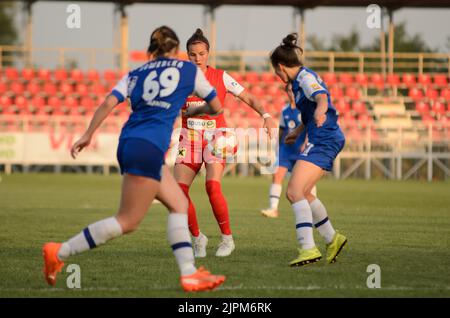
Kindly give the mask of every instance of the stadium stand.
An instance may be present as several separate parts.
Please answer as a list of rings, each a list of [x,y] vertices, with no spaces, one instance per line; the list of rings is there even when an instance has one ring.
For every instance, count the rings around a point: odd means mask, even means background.
[[[417,75],[409,73],[387,75],[386,79],[379,73],[338,73],[326,72],[321,75],[328,86],[335,106],[341,115],[339,120],[341,125],[350,139],[359,140],[363,138],[361,130],[376,122],[382,129],[391,130],[400,127],[412,130],[431,124],[435,125],[435,137],[450,137],[450,88],[448,75],[442,74],[425,74]],[[102,98],[115,84],[124,73],[112,70],[99,71],[91,69],[85,72],[79,69],[66,70],[61,68],[53,70],[24,68],[20,70],[9,66],[0,73],[0,114],[12,116],[43,116],[45,128],[45,116],[65,116],[77,120],[82,120],[91,115]],[[232,76],[240,82],[253,94],[258,97],[266,109],[277,119],[287,100],[282,84],[272,72],[249,72],[245,73],[229,72]],[[261,121],[256,113],[236,98],[228,95],[225,106],[228,122],[231,127],[261,127]],[[104,131],[118,131],[129,114],[129,106],[124,102],[113,112],[114,118],[105,124]],[[1,128],[13,130],[15,126]]]

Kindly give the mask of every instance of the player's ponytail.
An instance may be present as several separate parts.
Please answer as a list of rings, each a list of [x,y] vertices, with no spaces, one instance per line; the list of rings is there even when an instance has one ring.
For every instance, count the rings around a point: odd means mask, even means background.
[[[148,48],[147,52],[155,57],[160,57],[165,55],[175,48],[178,48],[180,42],[179,41],[178,37],[174,31],[170,28],[166,26],[161,26],[153,31],[150,38],[150,44]]]
[[[210,45],[208,39],[204,36],[203,31],[199,28],[197,28],[197,29],[193,35],[189,38],[186,44],[186,50],[189,51],[189,46],[193,44],[202,43],[204,43],[205,44],[208,51],[209,51]]]
[[[288,67],[302,66],[303,64],[301,58],[303,54],[303,49],[297,45],[298,37],[297,33],[290,33],[283,39],[281,44],[271,53],[270,58],[273,67],[275,68],[279,63]]]

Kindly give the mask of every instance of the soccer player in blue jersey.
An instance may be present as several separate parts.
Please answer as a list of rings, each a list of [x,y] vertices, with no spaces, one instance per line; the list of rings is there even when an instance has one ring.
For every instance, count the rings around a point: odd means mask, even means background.
[[[327,243],[327,262],[333,263],[348,240],[345,236],[335,231],[328,217],[326,209],[319,199],[312,194],[311,190],[325,173],[332,170],[333,161],[344,146],[345,138],[337,123],[338,114],[331,102],[330,95],[325,84],[317,74],[303,65],[301,57],[303,51],[297,44],[297,33],[292,33],[283,39],[282,44],[275,48],[269,57],[276,73],[283,82],[292,84],[296,107],[300,110],[303,124],[287,135],[284,141],[288,144],[294,144],[302,132],[306,128],[308,143],[303,151],[297,153],[296,160],[287,189],[287,198],[291,202],[295,217],[297,239],[300,245],[298,257],[291,262],[289,266],[301,266],[319,261],[322,256],[314,241],[312,228],[313,224]]]
[[[169,146],[174,123],[187,97],[194,93],[209,103],[201,107],[204,113],[216,113],[222,110],[214,89],[206,79],[202,71],[192,63],[176,59],[179,47],[179,40],[175,32],[164,25],[152,32],[148,53],[154,59],[125,75],[96,111],[86,132],[72,147],[71,154],[75,159],[79,152],[90,144],[93,134],[116,105],[129,98],[131,104],[132,112],[121,133],[117,152],[117,156],[123,178],[121,201],[119,209],[116,215],[89,225],[80,233],[63,243],[45,243],[43,249],[45,278],[50,285],[55,285],[57,273],[61,271],[65,260],[70,256],[92,249],[112,239],[136,230],[155,197],[169,209],[167,236],[181,273],[180,284],[185,291],[211,290],[224,282],[225,276],[213,275],[202,267],[197,269],[194,264],[194,257],[188,227],[187,215],[188,201],[164,162],[164,156]]]
[[[299,151],[304,149],[306,138],[306,131],[304,130],[297,139],[294,144],[289,145],[284,142],[285,137],[297,127],[302,124],[300,111],[296,107],[294,97],[292,91],[292,86],[290,83],[286,85],[286,92],[289,98],[289,101],[283,109],[280,116],[279,123],[279,145],[278,166],[276,171],[273,175],[272,184],[269,191],[269,208],[261,210],[261,213],[265,216],[271,218],[277,218],[279,214],[278,211],[278,206],[282,189],[282,183],[285,176],[288,171],[291,172],[296,160],[297,155]],[[316,187],[313,187],[312,194],[316,197]]]

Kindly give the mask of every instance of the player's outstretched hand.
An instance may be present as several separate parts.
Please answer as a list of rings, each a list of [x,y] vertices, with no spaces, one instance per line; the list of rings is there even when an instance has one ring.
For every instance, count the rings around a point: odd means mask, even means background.
[[[85,135],[83,135],[79,140],[75,142],[71,149],[71,154],[72,158],[76,159],[77,156],[80,151],[81,151],[90,144],[91,140],[91,136]]]
[[[284,141],[285,141],[286,144],[291,145],[289,144],[294,144],[296,141],[299,135],[298,134],[295,130],[294,131],[287,134]]]
[[[275,131],[275,130],[277,127],[274,120],[273,121],[272,117],[269,117],[265,118],[263,126],[266,130],[267,133],[269,137],[270,138],[274,137],[273,136],[272,132]]]
[[[315,121],[317,127],[321,127],[325,122],[327,118],[326,112],[325,114],[316,115],[315,113],[314,117]]]

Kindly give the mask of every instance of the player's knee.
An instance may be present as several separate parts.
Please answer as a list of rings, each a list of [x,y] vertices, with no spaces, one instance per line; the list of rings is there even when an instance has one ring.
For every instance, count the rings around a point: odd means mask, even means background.
[[[305,196],[309,203],[313,202],[316,198],[311,192],[307,192]]]
[[[286,191],[286,196],[290,203],[294,203],[301,200],[305,198],[304,192],[301,190],[293,188],[295,187],[289,186],[288,187]]]
[[[208,196],[220,195],[222,191],[221,188],[221,183],[218,181],[214,180],[210,180],[206,182],[206,189]]]

